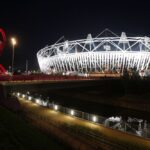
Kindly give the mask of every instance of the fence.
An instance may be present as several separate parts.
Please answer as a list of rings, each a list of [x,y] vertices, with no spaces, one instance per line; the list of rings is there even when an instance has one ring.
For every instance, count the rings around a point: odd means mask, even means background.
[[[93,131],[82,127],[82,128],[78,126],[71,125],[67,123],[62,124],[59,122],[51,121],[46,117],[38,115],[36,115],[30,112],[25,110],[27,115],[28,119],[36,124],[38,127],[43,129],[43,122],[47,124],[46,129],[45,126],[44,125],[44,130],[45,128],[47,132],[48,130],[49,132],[49,126],[52,130],[53,127],[56,127],[60,129],[66,133],[70,133],[68,134],[75,136],[73,137],[78,137],[79,141],[81,138],[81,141],[86,139],[86,142],[90,140],[90,144],[92,142],[94,142],[94,145],[98,148],[96,149],[101,149],[97,147],[99,146],[98,145],[106,147],[112,150],[128,150],[130,146],[126,144],[118,142],[114,141],[114,140],[104,136],[105,135],[99,134],[97,134],[97,133]]]
[[[51,101],[46,99],[45,100],[36,96],[36,97],[31,96],[28,91],[26,94],[22,94],[18,92],[19,93],[13,93],[14,96],[21,97],[25,99],[33,102],[44,107],[46,107],[63,113],[71,116],[86,120],[97,124],[101,124],[102,125],[110,128],[119,130],[123,132],[127,132],[127,133],[131,134],[145,138],[150,138],[150,123],[147,123],[146,119],[144,122],[142,119],[132,118],[129,117],[129,119],[127,121],[122,119],[122,117],[111,117],[107,118],[99,115],[92,114],[85,112],[73,109],[59,105],[58,105]]]

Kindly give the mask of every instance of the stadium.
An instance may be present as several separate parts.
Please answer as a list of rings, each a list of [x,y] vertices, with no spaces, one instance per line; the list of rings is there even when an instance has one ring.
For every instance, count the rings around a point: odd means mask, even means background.
[[[106,29],[99,34],[99,35],[94,38],[89,33],[86,39],[82,39],[71,41],[66,41],[59,43],[57,42],[51,46],[47,46],[42,49],[38,51],[37,56],[38,61],[41,72],[48,74],[56,73],[61,74],[67,74],[71,73],[78,74],[85,73],[89,74],[94,73],[103,73],[110,72],[123,73],[124,70],[129,70],[133,69],[139,72],[143,71],[148,70],[150,62],[150,38],[145,36],[145,37],[140,36],[134,37],[136,36],[127,36],[125,32],[121,32],[121,36],[119,36],[108,29]],[[104,36],[104,32],[106,34],[107,31],[107,36]]]

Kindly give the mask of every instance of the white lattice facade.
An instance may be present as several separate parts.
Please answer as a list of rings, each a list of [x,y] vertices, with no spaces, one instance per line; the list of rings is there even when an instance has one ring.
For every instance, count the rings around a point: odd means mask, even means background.
[[[67,41],[49,46],[47,46],[40,50],[37,54],[37,56],[40,68],[43,73],[49,73],[56,72],[54,73],[74,72],[83,73],[107,71],[118,70],[116,71],[122,72],[125,68],[128,69],[133,68],[138,71],[147,70],[149,66],[150,60],[150,39],[147,37],[127,37],[124,31],[119,38],[116,34],[110,32],[116,36],[106,37],[100,37],[92,38],[91,34],[88,35],[87,39],[78,40],[72,41]]]

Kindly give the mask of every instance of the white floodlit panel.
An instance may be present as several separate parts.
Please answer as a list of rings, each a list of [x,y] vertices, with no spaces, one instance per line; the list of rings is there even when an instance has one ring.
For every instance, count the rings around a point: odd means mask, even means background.
[[[124,31],[119,38],[114,32],[109,32],[114,34],[110,37],[101,37],[99,36],[93,39],[90,33],[87,39],[71,41],[67,41],[49,46],[47,46],[42,49],[37,53],[37,57],[40,69],[44,73],[48,74],[55,73],[61,73],[66,75],[73,74],[75,75],[81,73],[87,74],[93,72],[97,72],[114,71],[121,73],[126,69],[133,69],[140,72],[148,69],[150,62],[150,42],[149,38],[141,37],[128,37]]]

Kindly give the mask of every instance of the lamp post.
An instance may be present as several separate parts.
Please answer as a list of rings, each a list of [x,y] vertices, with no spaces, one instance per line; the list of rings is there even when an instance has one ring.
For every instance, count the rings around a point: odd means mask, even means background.
[[[17,43],[15,38],[13,38],[15,37],[11,38],[12,48],[12,74],[13,76],[14,68],[14,55],[15,47],[16,43]]]

